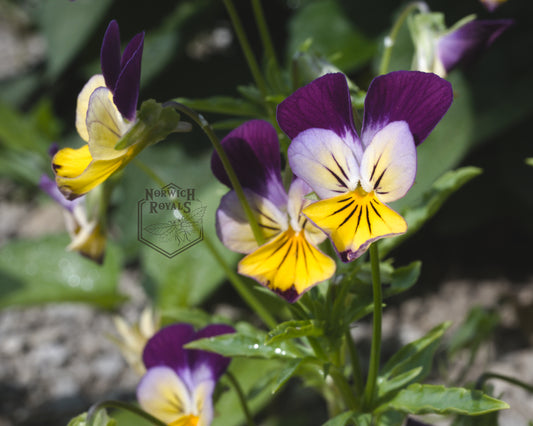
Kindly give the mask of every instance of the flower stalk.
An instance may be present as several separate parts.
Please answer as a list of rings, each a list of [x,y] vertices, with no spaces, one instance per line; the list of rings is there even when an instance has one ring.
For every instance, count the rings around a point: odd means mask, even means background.
[[[380,360],[382,329],[382,294],[379,264],[379,255],[376,241],[370,247],[370,253],[372,276],[373,298],[374,311],[373,314],[373,327],[369,370],[364,395],[364,404],[367,409],[371,409],[373,403],[375,398]]]

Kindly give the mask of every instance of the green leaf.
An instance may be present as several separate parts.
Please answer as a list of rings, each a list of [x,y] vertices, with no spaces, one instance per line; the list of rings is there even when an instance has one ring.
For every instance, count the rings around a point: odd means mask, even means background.
[[[380,256],[384,257],[388,252],[415,233],[422,227],[422,225],[435,215],[444,203],[450,196],[473,178],[481,174],[481,169],[474,167],[464,167],[453,171],[449,171],[445,173],[433,183],[431,187],[423,196],[420,200],[405,209],[403,215],[408,224],[408,229],[406,233],[398,237],[385,239],[380,242]]]
[[[312,336],[313,337],[318,337],[324,335],[323,322],[312,320],[301,320],[303,321],[292,320],[280,324],[268,333],[266,343],[270,345],[290,339]]]
[[[471,390],[463,388],[445,388],[445,386],[413,384],[401,391],[391,400],[378,408],[378,412],[392,409],[411,414],[422,414],[433,413],[446,415],[451,414],[478,415],[509,408],[507,403],[491,397],[478,390]]]
[[[421,267],[422,263],[419,261],[414,261],[408,265],[396,269],[392,272],[391,277],[391,282],[389,287],[384,290],[384,297],[389,297],[403,292],[409,289],[417,282],[420,275]]]
[[[75,301],[89,303],[105,308],[111,308],[122,302],[125,298],[116,291],[121,268],[121,258],[120,253],[116,247],[110,245],[107,250],[104,264],[100,266],[84,258],[77,253],[65,251],[70,239],[66,235],[45,236],[38,239],[19,240],[4,245],[0,250],[0,308],[17,305],[25,305],[38,303]]]
[[[264,377],[275,377],[277,373],[285,363],[281,364],[279,360],[262,360],[246,358],[237,358],[232,360],[230,366],[230,370],[237,379],[246,397],[247,402],[251,412],[256,413],[266,405],[272,398],[272,392],[271,382],[264,382],[260,388],[256,385],[261,382]],[[216,403],[215,408],[215,417],[211,426],[238,426],[246,423],[241,405],[236,393],[229,383],[223,377],[224,383],[230,390],[223,393]]]
[[[336,66],[346,72],[352,71],[369,62],[376,51],[376,44],[360,32],[347,17],[338,2],[331,0],[323,0],[309,3],[299,9],[294,15],[289,24],[289,32],[288,53],[291,58],[309,38],[312,42],[311,49],[328,58]]]
[[[419,377],[424,367],[416,367],[404,373],[399,374],[392,378],[388,380],[378,380],[378,397],[382,398],[386,396],[390,393],[402,388],[411,383]]]
[[[92,422],[92,426],[116,426],[117,424],[116,420],[110,418],[105,410],[101,409],[95,415]],[[84,413],[70,420],[67,426],[88,426],[87,419],[87,413]]]
[[[321,426],[344,426],[348,424],[355,424],[358,426],[370,426],[372,418],[370,414],[355,414],[351,411],[347,411],[337,415],[326,422]],[[352,422],[357,418],[356,424]]]
[[[203,112],[224,114],[248,117],[264,117],[266,112],[255,103],[242,99],[225,96],[214,96],[206,99],[194,99],[180,98],[176,99],[176,102],[181,103],[195,110]]]
[[[258,330],[253,334],[239,332],[201,339],[187,344],[185,348],[208,350],[229,357],[242,357],[272,359],[295,359],[302,358],[305,354],[296,345],[283,342],[275,345],[271,345],[264,343],[266,335]]]
[[[284,361],[284,365],[275,378],[273,387],[271,392],[273,394],[279,391],[281,387],[285,385],[285,384],[296,372],[299,366],[302,364],[303,360],[301,359],[296,359],[292,360]]]
[[[38,2],[36,17],[45,37],[49,54],[46,73],[47,78],[54,80],[60,75],[84,46],[89,38],[101,22],[107,10],[112,5],[112,0],[77,0],[76,2],[52,1]],[[99,51],[94,51],[94,57],[98,56]]]
[[[392,356],[386,364],[382,368],[378,382],[382,383],[386,386],[385,382],[392,378],[397,377],[405,373],[411,372],[420,366],[422,369],[416,377],[419,380],[426,376],[430,370],[434,353],[445,331],[452,323],[446,322],[429,331],[425,336],[410,343],[401,348],[397,353]]]

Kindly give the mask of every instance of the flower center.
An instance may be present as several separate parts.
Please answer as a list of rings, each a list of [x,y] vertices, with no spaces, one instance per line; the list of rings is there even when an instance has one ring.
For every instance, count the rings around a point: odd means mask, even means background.
[[[197,426],[197,425],[199,421],[199,417],[195,415],[191,414],[183,416],[182,416],[176,420],[170,423],[169,422],[169,426]]]

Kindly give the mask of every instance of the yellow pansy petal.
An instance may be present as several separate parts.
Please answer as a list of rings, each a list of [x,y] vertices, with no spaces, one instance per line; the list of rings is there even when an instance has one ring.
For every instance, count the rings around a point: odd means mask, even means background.
[[[104,161],[92,161],[80,175],[71,177],[63,177],[60,173],[56,171],[56,182],[60,191],[64,194],[66,198],[71,200],[85,194],[106,180],[111,175],[122,167],[129,161],[129,157],[114,160]]]
[[[183,418],[187,419],[192,414],[194,409],[189,392],[186,386],[177,374],[169,367],[162,366],[150,368],[143,377],[137,389],[137,398],[139,403],[144,410],[167,424],[180,425],[189,425],[189,423],[179,423]]]
[[[122,136],[128,131],[132,124],[127,124],[113,102],[111,92],[106,88],[99,87],[90,95],[86,121],[89,138],[88,145],[93,159],[98,160],[109,160],[117,158],[124,155],[127,149],[119,150],[113,149]]]
[[[197,426],[199,420],[198,416],[192,415],[186,415],[181,417],[175,421],[171,422],[168,426]]]
[[[87,142],[89,141],[89,134],[87,128],[86,121],[90,97],[95,90],[99,87],[106,87],[103,75],[99,74],[93,76],[85,85],[79,95],[77,100],[76,121],[76,127],[81,138]]]
[[[365,193],[360,189],[332,198],[315,202],[303,210],[304,214],[330,237],[344,263],[351,261],[363,254],[372,242],[384,237],[406,233],[407,225],[403,217],[379,201],[373,193]]]
[[[71,178],[79,176],[88,166],[92,160],[88,145],[86,145],[79,149],[65,148],[58,151],[53,158],[52,165],[54,171],[56,175],[65,178]]]
[[[335,270],[335,262],[307,241],[303,232],[296,232],[291,228],[281,234],[272,241],[262,246],[252,253],[243,258],[239,264],[238,269],[239,273],[253,278],[262,284],[279,294],[291,303],[298,299],[303,293],[318,283],[331,277]]]

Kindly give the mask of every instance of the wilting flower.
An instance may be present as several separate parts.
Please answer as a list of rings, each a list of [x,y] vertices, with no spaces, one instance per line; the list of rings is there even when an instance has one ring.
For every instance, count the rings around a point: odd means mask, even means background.
[[[42,175],[39,184],[40,188],[48,194],[53,199],[64,208],[65,219],[67,230],[71,238],[71,242],[67,247],[68,250],[79,252],[82,255],[98,263],[102,263],[104,257],[106,245],[106,237],[105,230],[102,226],[99,219],[98,214],[91,214],[87,209],[85,196],[71,201],[66,199],[59,190],[54,180],[45,175]]]
[[[145,146],[141,144],[134,144],[123,149],[114,149],[118,142],[133,126],[139,91],[141,61],[144,37],[143,33],[136,35],[127,46],[121,58],[120,51],[120,39],[117,21],[112,21],[106,30],[101,51],[101,62],[103,75],[99,74],[92,77],[79,94],[77,102],[76,125],[79,134],[88,144],[78,149],[64,148],[55,155],[52,161],[58,187],[67,198],[73,199],[86,193],[103,182],[112,174],[126,165]]]
[[[292,140],[288,153],[289,162],[294,174],[306,181],[321,200],[303,208],[303,214],[327,234],[344,262],[352,261],[365,252],[371,243],[381,238],[404,233],[408,227],[405,220],[385,204],[403,197],[414,183],[416,172],[416,148],[428,135],[451,105],[453,95],[450,83],[433,74],[410,71],[398,71],[375,78],[370,86],[366,97],[361,137],[359,137],[354,126],[349,90],[343,73],[328,74],[299,89],[278,106],[277,118],[281,128]]]
[[[444,78],[452,69],[463,63],[468,63],[475,59],[493,43],[513,22],[512,20],[477,20],[473,15],[465,18],[448,30],[444,23],[444,15],[440,13],[422,13],[413,16],[410,22],[410,28],[415,47],[415,56],[413,62],[413,69],[426,72],[433,72]]]
[[[326,238],[324,234],[310,223],[301,213],[302,209],[311,202],[303,197],[310,190],[302,179],[293,180],[287,195],[282,183],[280,152],[279,143],[276,132],[272,125],[262,120],[253,120],[242,125],[233,131],[223,139],[222,144],[237,175],[266,242],[259,247],[247,218],[235,192],[231,191],[223,197],[216,215],[216,224],[218,236],[224,245],[235,252],[247,254],[238,264],[238,273],[251,277],[280,295],[288,301],[293,302],[314,285],[331,277],[335,270],[335,264],[333,260],[321,252],[316,246]],[[212,171],[221,182],[232,187],[217,154],[212,157]]]
[[[119,348],[126,361],[138,374],[143,375],[146,371],[142,359],[142,353],[147,342],[159,329],[160,318],[153,311],[149,306],[142,311],[138,322],[130,325],[125,319],[119,316],[113,316],[113,322],[120,337],[108,336]]]
[[[213,418],[213,405],[212,398],[216,383],[228,367],[230,359],[217,354],[205,351],[184,349],[184,345],[194,340],[235,332],[232,327],[225,325],[210,325],[197,332],[189,324],[176,324],[165,327],[158,332],[148,341],[143,353],[143,360],[147,371],[139,383],[137,390],[137,398],[139,403],[144,410],[169,425],[178,426],[209,426]]]

